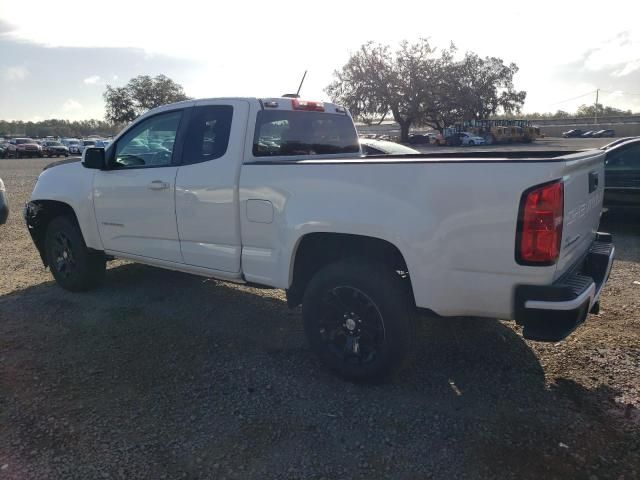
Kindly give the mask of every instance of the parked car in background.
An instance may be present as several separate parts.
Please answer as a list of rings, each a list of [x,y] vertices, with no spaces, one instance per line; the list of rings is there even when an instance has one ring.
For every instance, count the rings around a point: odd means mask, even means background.
[[[426,144],[430,143],[430,139],[429,136],[422,134],[410,134],[408,138],[408,143],[411,144]]]
[[[640,138],[638,137],[606,150],[605,163],[605,180],[604,207],[614,207],[618,206],[631,207],[640,207]]]
[[[623,137],[615,140],[599,148],[602,150],[606,150],[610,149],[619,144],[624,143],[630,140],[640,138],[640,137],[633,136],[629,137]]]
[[[368,156],[377,155],[389,155],[416,154],[420,153],[420,152],[404,145],[389,141],[373,139],[360,139],[360,143],[363,153]]]
[[[8,202],[6,197],[6,193],[4,183],[0,177],[0,225],[4,224],[8,218],[9,210]]]
[[[55,156],[57,157],[62,156],[69,157],[69,149],[61,143],[56,141],[45,141],[43,147],[43,152],[45,156],[51,157]]]
[[[11,144],[15,145],[15,152],[16,158],[33,157],[43,157],[42,147],[34,140],[29,138],[15,138],[10,140]]]
[[[593,136],[596,132],[591,130],[585,132],[580,135],[581,138],[589,138]]]
[[[437,132],[429,132],[425,134],[429,139],[429,143],[436,143],[437,138],[439,133]]]
[[[84,140],[80,143],[79,148],[79,153],[82,154],[86,147],[95,147],[96,145],[96,140]]]
[[[562,133],[562,137],[566,138],[579,137],[584,133],[584,130],[578,129],[573,129]]]
[[[65,138],[60,141],[64,145],[68,148],[70,154],[79,154],[80,152],[80,144],[81,144],[80,140],[73,138]]]
[[[458,136],[462,145],[472,146],[477,145],[484,145],[486,142],[485,138],[466,132],[459,132]]]
[[[0,142],[0,158],[7,158],[16,157],[15,153],[16,149],[15,145],[5,141],[1,141],[3,142]]]
[[[598,138],[607,137],[615,137],[615,131],[612,129],[603,129],[593,133],[591,136],[594,137]]]
[[[468,132],[459,132],[452,129],[445,129],[443,133],[434,134],[434,144],[441,146],[456,146],[465,145],[470,146],[479,145],[483,145],[487,143],[486,139],[484,137],[478,136]]]
[[[98,140],[96,140],[95,146],[99,148],[107,148],[111,142],[110,140],[102,139]]]

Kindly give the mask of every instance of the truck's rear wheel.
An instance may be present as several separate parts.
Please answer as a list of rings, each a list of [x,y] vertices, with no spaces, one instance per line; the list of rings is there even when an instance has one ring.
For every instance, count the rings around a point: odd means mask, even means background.
[[[87,248],[79,228],[72,218],[61,216],[54,219],[48,224],[45,241],[45,252],[48,265],[57,283],[65,289],[71,291],[87,291],[101,284],[105,277],[106,261],[104,255],[99,252],[93,252]]]
[[[331,264],[321,269],[311,280],[306,290],[303,301],[303,316],[307,338],[312,348],[326,366],[348,380],[370,380],[388,377],[403,367],[412,352],[415,327],[415,321],[408,291],[403,279],[390,267],[371,263],[367,260],[351,259]]]

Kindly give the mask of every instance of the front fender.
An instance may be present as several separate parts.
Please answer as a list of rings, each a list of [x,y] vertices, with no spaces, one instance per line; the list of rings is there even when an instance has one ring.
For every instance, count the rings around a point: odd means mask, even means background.
[[[93,184],[94,170],[84,168],[79,161],[73,162],[62,161],[52,164],[41,173],[37,181],[31,196],[30,201],[37,204],[49,201],[59,202],[68,206],[73,210],[84,238],[87,247],[96,250],[103,250],[103,245],[99,233],[95,216],[93,197]]]

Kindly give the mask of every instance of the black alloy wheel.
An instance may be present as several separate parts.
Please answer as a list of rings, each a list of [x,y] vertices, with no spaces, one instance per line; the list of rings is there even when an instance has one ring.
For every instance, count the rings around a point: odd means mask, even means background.
[[[412,355],[415,332],[415,312],[408,279],[401,277],[391,266],[379,263],[372,259],[354,257],[341,260],[323,267],[312,277],[305,291],[302,308],[306,336],[311,347],[323,364],[343,378],[355,381],[380,380],[390,376],[401,369]]]
[[[364,365],[372,362],[379,356],[385,341],[385,332],[383,319],[379,309],[370,297],[357,288],[350,286],[337,286],[326,291],[323,297],[320,327],[319,333],[328,350],[343,362],[359,365]]]

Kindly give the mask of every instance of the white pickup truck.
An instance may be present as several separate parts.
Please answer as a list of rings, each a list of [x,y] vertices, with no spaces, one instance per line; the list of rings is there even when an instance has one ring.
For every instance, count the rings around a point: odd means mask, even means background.
[[[40,176],[25,211],[26,223],[43,260],[61,287],[77,292],[97,286],[104,279],[106,260],[117,257],[159,267],[235,282],[244,282],[285,289],[290,307],[301,305],[305,329],[310,345],[326,365],[346,378],[359,380],[389,375],[405,363],[413,347],[416,312],[425,311],[440,317],[469,316],[515,319],[526,338],[554,341],[564,338],[598,306],[598,297],[611,269],[614,251],[610,235],[597,232],[603,198],[604,152],[597,150],[578,153],[494,151],[363,157],[350,113],[334,104],[287,98],[224,98],[182,102],[151,110],[125,129],[107,149],[86,148],[81,163],[67,160],[49,165]]]

